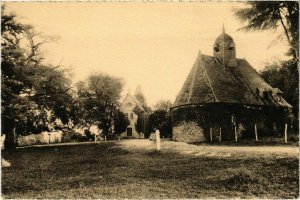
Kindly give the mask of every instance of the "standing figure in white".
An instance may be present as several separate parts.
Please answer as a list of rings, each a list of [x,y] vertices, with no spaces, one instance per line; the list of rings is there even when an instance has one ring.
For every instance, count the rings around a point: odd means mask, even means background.
[[[2,167],[9,167],[12,165],[2,157],[1,161]],[[6,136],[4,133],[2,136],[1,134],[1,150],[4,149],[4,143]]]

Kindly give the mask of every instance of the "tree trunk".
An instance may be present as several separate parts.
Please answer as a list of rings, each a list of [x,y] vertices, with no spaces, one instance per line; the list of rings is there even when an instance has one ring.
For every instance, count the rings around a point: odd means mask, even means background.
[[[16,149],[16,129],[14,126],[11,131],[7,133],[5,141],[4,140],[5,149]]]
[[[279,15],[280,22],[284,30],[285,35],[290,46],[293,49],[294,53],[294,54],[298,63],[299,60],[299,55],[298,48],[296,48],[289,34],[291,30],[290,28],[288,29],[283,20],[284,16],[283,18],[280,11],[280,17]]]

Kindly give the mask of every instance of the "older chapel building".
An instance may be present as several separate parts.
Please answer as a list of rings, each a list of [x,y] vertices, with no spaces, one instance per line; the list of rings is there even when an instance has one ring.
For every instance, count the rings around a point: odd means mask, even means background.
[[[145,113],[145,110],[139,101],[135,98],[129,93],[128,92],[125,98],[121,104],[119,110],[125,114],[129,121],[130,122],[128,126],[127,127],[126,132],[125,132],[121,134],[121,138],[144,138],[144,136],[143,134],[139,134],[136,129],[137,119],[138,121],[138,116],[134,109],[138,108],[142,113]]]

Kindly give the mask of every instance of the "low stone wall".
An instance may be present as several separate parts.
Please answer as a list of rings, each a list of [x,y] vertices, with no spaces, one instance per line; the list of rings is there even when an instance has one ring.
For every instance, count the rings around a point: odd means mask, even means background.
[[[26,146],[38,144],[49,144],[49,142],[52,143],[61,143],[63,138],[63,134],[62,131],[55,131],[51,132],[43,132],[39,134],[32,134],[25,136],[20,136],[17,138],[17,142],[18,146]]]
[[[175,141],[178,141],[190,143],[195,142],[206,141],[206,139],[204,135],[204,129],[199,126],[198,126],[196,122],[192,122],[192,121],[187,122],[183,121],[183,122],[176,126],[172,128],[173,136],[173,138],[171,138]]]

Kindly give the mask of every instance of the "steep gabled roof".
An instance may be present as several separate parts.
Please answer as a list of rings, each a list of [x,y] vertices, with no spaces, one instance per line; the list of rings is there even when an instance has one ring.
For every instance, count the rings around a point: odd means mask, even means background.
[[[183,85],[172,107],[190,104],[195,104],[212,103],[217,102],[238,104],[278,106],[285,107],[291,107],[280,95],[277,89],[272,88],[269,84],[265,82],[250,64],[245,59],[236,59],[237,63],[237,67],[230,67],[224,66],[218,58],[204,55],[203,56],[200,52],[191,71]]]
[[[199,55],[196,60],[186,80],[177,97],[173,106],[178,106],[184,104],[193,104],[201,102],[209,103],[218,101],[217,100],[212,87],[207,76],[207,73],[203,63],[202,56],[200,52]]]
[[[135,98],[129,93],[128,92],[125,98],[122,103],[121,102],[120,108],[122,107],[124,103],[129,102],[133,102],[135,103],[135,107],[136,105],[140,110],[145,112],[145,110],[138,100],[135,99],[137,98]]]

